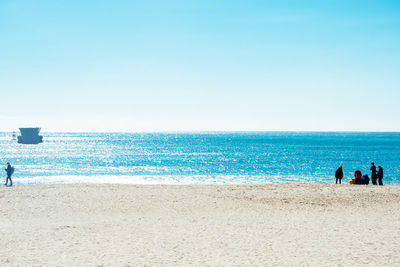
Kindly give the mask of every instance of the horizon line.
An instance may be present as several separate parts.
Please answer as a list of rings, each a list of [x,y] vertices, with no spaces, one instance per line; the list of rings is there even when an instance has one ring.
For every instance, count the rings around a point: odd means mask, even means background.
[[[71,131],[66,130],[66,131],[51,130],[49,131],[41,131],[41,133],[273,133],[273,132],[277,133],[281,132],[291,133],[297,132],[298,133],[400,133],[400,130],[394,131],[389,130],[387,131],[378,131],[370,130],[366,131],[356,130],[182,130],[150,131],[107,131],[109,130],[103,131],[86,131],[82,130],[74,131],[76,130]],[[12,133],[17,131],[6,131],[0,130],[0,133]],[[29,128],[35,128],[34,126]],[[36,128],[41,128],[40,126]]]

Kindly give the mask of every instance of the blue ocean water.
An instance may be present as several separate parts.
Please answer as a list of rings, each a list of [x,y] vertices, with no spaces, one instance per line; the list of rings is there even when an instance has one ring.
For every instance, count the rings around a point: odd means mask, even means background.
[[[11,140],[11,133],[0,133],[0,159],[2,163],[10,162],[16,168],[13,178],[15,184],[70,183],[86,182],[105,183],[170,184],[241,184],[286,182],[333,183],[335,170],[339,165],[343,166],[346,182],[353,176],[354,170],[359,169],[364,173],[370,174],[370,162],[374,161],[384,168],[384,184],[400,185],[400,133],[333,133],[281,132],[181,133],[57,133],[43,132],[44,142],[38,145],[23,145]]]

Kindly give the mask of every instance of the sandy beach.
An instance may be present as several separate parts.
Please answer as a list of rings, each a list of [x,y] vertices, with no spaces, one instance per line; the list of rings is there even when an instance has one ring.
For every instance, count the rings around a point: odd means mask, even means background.
[[[95,184],[68,184],[64,185],[41,185],[0,187],[0,266],[110,266],[173,265],[252,266],[256,265],[279,266],[400,266],[400,187],[388,186],[383,187],[347,185],[297,184],[245,185],[210,186],[206,185],[187,186],[169,185],[117,185]]]

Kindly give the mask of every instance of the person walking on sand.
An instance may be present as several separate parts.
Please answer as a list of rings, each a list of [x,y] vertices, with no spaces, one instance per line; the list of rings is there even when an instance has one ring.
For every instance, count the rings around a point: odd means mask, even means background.
[[[378,171],[377,176],[380,187],[381,186],[383,185],[382,178],[383,180],[383,168],[380,166],[378,166]]]
[[[341,184],[341,180],[343,177],[343,171],[342,166],[339,166],[337,170],[336,171],[335,175],[336,181],[336,185],[338,182],[339,179],[339,184]]]
[[[377,185],[377,174],[376,167],[373,161],[371,164],[372,165],[370,169],[371,171],[371,178],[373,185]]]
[[[12,186],[12,181],[11,177],[14,171],[14,169],[8,161],[7,163],[7,168],[6,166],[5,170],[7,174],[6,182],[7,183],[3,184],[7,186],[8,182],[9,179],[10,181],[10,185],[8,186]]]

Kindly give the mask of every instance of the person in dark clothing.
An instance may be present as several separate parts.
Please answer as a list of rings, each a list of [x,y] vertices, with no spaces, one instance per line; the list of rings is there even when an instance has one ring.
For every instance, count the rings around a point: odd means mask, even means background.
[[[361,184],[368,185],[370,180],[369,176],[366,174],[362,176],[361,179]]]
[[[339,180],[339,184],[341,184],[341,180],[343,177],[343,171],[342,166],[339,166],[337,170],[336,171],[335,175],[336,181],[336,185],[338,182]]]
[[[355,178],[354,179],[354,184],[362,184],[361,181],[362,174],[360,170],[356,170],[354,174]]]
[[[380,186],[383,185],[382,178],[383,180],[383,168],[380,166],[378,166],[378,171],[377,176],[379,183]]]
[[[8,182],[8,180],[10,181],[10,185],[8,186],[12,186],[12,181],[11,177],[14,171],[14,169],[9,162],[8,164],[7,162],[7,168],[6,166],[5,170],[7,174],[7,177],[6,182],[7,183],[3,184],[7,186]]]
[[[371,171],[371,177],[372,183],[373,185],[377,185],[377,176],[376,165],[375,167],[374,162],[372,162],[371,165],[372,165],[370,169]]]

